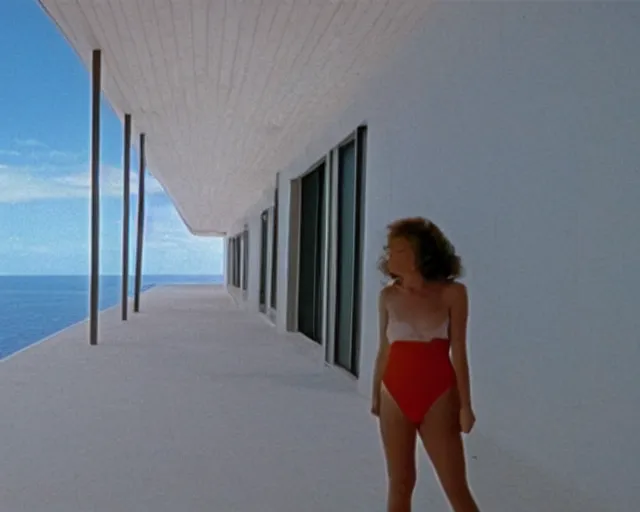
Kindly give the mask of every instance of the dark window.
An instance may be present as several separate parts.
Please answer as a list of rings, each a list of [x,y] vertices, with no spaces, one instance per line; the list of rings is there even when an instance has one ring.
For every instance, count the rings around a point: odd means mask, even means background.
[[[226,253],[227,260],[226,279],[227,283],[231,285],[233,282],[233,238],[228,238],[227,243],[227,255]]]
[[[323,288],[322,271],[322,258],[324,251],[323,237],[325,212],[324,200],[325,165],[323,162],[320,166],[301,179],[301,203],[300,208],[301,216],[300,235],[298,299],[298,330],[316,342],[321,342],[322,324]]]
[[[266,296],[268,255],[268,210],[264,210],[261,215],[261,232],[260,267],[260,285],[259,298],[260,310],[265,313],[266,309]]]
[[[249,233],[246,227],[241,236],[242,244],[242,289],[246,291],[248,286],[248,274],[249,266],[248,268],[249,258]]]
[[[362,127],[357,130],[355,139],[340,147],[338,153],[338,210],[337,214],[338,224],[336,313],[335,338],[335,362],[357,376],[359,371],[359,321],[361,254],[360,240],[363,226],[363,181],[365,168],[366,128]]]
[[[234,238],[234,276],[233,285],[238,288],[241,286],[240,280],[241,265],[240,250],[240,236],[236,235]]]
[[[272,309],[276,309],[277,303],[277,274],[278,252],[278,187],[276,186],[274,202],[273,217],[273,232],[272,253],[271,282],[270,301]]]

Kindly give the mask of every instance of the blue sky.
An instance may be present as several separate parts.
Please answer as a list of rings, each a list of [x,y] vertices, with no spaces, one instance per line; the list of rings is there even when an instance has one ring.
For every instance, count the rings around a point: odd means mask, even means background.
[[[37,274],[87,274],[89,267],[89,150],[90,78],[87,70],[34,0],[0,0],[0,153],[0,274],[18,275]],[[156,180],[147,174],[147,200],[144,273],[149,274],[220,274],[222,270],[222,240],[192,236],[183,224],[170,200]],[[122,125],[104,100],[102,109],[101,218],[101,273],[120,274],[122,219]],[[132,153],[132,189],[131,236],[134,243],[137,194],[137,154]]]

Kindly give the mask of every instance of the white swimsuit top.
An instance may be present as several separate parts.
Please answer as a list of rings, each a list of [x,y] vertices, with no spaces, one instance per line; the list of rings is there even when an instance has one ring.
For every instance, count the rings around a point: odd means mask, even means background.
[[[402,321],[394,319],[390,314],[386,332],[389,343],[400,340],[403,341],[430,342],[436,339],[449,339],[449,319],[447,319],[440,325],[435,327],[431,326],[426,322],[417,321],[412,323]]]
[[[440,325],[433,325],[433,322],[421,317],[407,321],[407,315],[402,313],[403,308],[401,303],[392,301],[387,305],[388,321],[386,331],[387,338],[390,344],[396,341],[405,341],[430,342],[436,339],[449,339],[449,320],[448,316]]]

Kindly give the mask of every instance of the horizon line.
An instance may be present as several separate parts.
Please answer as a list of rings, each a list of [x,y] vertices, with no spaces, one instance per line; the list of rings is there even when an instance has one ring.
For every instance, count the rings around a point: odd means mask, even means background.
[[[174,277],[220,277],[224,275],[224,273],[178,273],[149,273],[145,274],[142,274],[142,277],[157,277],[161,276]],[[90,278],[91,274],[69,274],[65,273],[39,274],[22,274],[18,273],[14,274],[10,274],[0,273],[0,277],[85,277]],[[99,277],[122,277],[122,274],[99,274]],[[136,274],[129,274],[129,278],[134,278]]]

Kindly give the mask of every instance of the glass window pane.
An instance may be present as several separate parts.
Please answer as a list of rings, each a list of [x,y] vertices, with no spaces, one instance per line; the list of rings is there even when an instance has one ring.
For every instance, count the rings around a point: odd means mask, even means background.
[[[301,217],[298,302],[298,330],[315,341],[321,342],[322,308],[322,275],[321,266],[323,250],[321,231],[324,214],[323,187],[324,181],[324,164],[301,179]]]
[[[357,234],[355,229],[356,213],[355,203],[356,183],[356,164],[355,143],[351,142],[341,148],[339,152],[338,189],[338,250],[337,283],[336,338],[336,362],[345,368],[351,369],[352,336],[353,332],[352,312],[354,304],[355,240]]]
[[[243,257],[243,261],[242,286],[243,290],[247,290],[248,280],[248,274],[249,270],[248,266],[249,254],[249,241],[248,230],[245,230],[242,235]]]
[[[325,250],[324,237],[325,215],[325,201],[324,197],[325,181],[325,166],[324,164],[316,171],[317,177],[317,220],[316,227],[315,262],[315,296],[314,327],[316,338],[320,343],[322,340],[323,306],[324,303],[323,258]]]
[[[268,252],[268,211],[264,210],[261,216],[261,250],[260,273],[260,292],[259,299],[261,312],[266,310],[266,296]]]
[[[271,279],[271,291],[270,296],[271,307],[275,309],[277,304],[277,278],[278,246],[278,189],[276,187],[273,214],[273,235],[272,256]]]
[[[301,178],[301,201],[300,210],[301,214],[300,235],[299,282],[298,330],[315,341],[315,269],[316,231],[318,210],[317,199],[317,175],[315,171]]]

